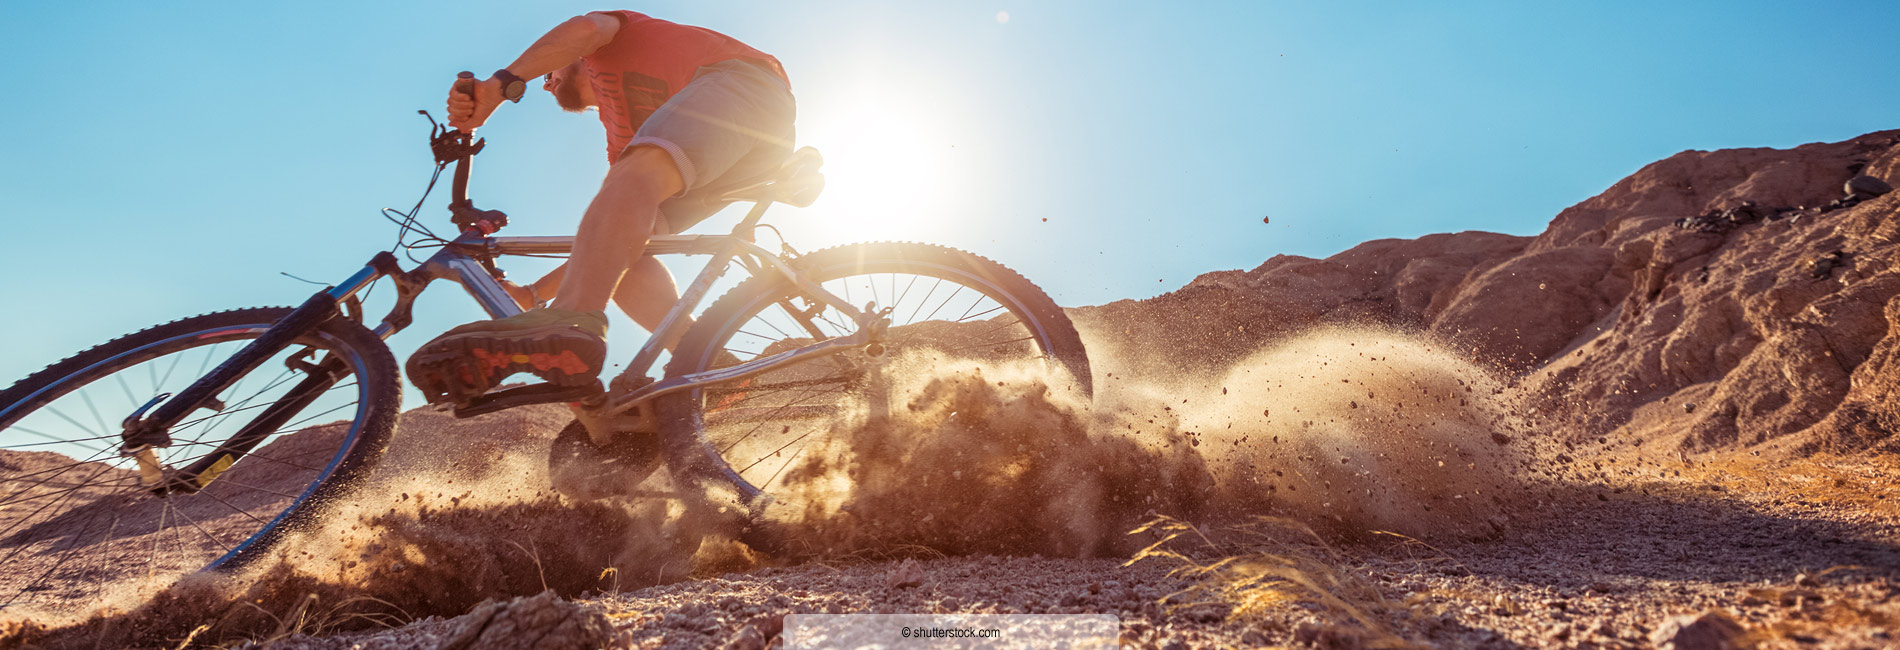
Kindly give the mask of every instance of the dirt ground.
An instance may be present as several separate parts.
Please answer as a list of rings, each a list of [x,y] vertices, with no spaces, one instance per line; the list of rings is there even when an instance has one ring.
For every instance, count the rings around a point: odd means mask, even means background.
[[[1641,648],[1662,646],[1672,619],[1720,611],[1738,620],[1748,636],[1727,647],[1755,641],[1763,648],[1900,648],[1900,520],[1894,507],[1900,495],[1893,464],[1819,459],[1790,464],[1747,462],[1629,476],[1606,484],[1551,487],[1544,506],[1524,515],[1496,539],[1437,545],[1397,538],[1337,545],[1338,576],[1371,588],[1356,603],[1376,625],[1361,625],[1337,609],[1300,601],[1259,613],[1236,611],[1241,598],[1182,608],[1164,602],[1196,580],[1169,573],[1183,564],[1153,558],[1125,567],[1125,558],[1089,559],[977,556],[892,560],[850,559],[748,570],[629,591],[587,594],[573,600],[610,620],[620,648],[745,646],[749,628],[772,630],[776,619],[790,613],[1111,613],[1120,618],[1126,646],[1146,648],[1299,646],[1372,647],[1380,640],[1449,648]],[[289,637],[271,648],[431,648],[457,629],[457,621],[433,618],[391,630],[364,631],[323,638]],[[917,564],[916,585],[893,586],[907,561]]]
[[[772,559],[712,540],[690,558],[650,554],[634,561],[602,561],[586,555],[653,532],[625,512],[538,499],[533,490],[373,516],[305,547],[325,559],[290,562],[248,579],[246,591],[187,584],[160,595],[144,608],[50,632],[16,624],[8,647],[176,647],[195,631],[194,644],[283,648],[636,647],[762,647],[774,641],[788,613],[1106,613],[1119,617],[1124,646],[1146,648],[1255,647],[1680,647],[1884,648],[1900,646],[1893,636],[1900,602],[1900,470],[1890,455],[1769,460],[1745,453],[1684,460],[1604,444],[1536,447],[1513,441],[1531,459],[1515,466],[1511,497],[1483,510],[1483,533],[1439,524],[1411,533],[1314,534],[1283,516],[1300,513],[1298,502],[1194,527],[1174,519],[1140,535],[1107,534],[1136,543],[1101,545],[1093,558],[1043,552],[947,554],[924,545],[858,540],[840,549]],[[469,452],[469,459],[542,454],[560,413],[546,408],[462,423],[421,411],[412,413],[404,431],[441,435],[513,430],[520,439]],[[461,473],[406,473],[428,447],[392,451],[393,481],[440,487],[452,479],[511,483],[538,471],[530,462]],[[350,540],[444,552],[438,567],[364,569],[375,555]],[[1685,616],[1736,621],[1726,645],[1670,644]],[[1155,548],[1178,552],[1131,561],[1158,531],[1181,534]],[[246,620],[231,615],[247,600],[262,614]],[[608,532],[559,546],[582,528]],[[1418,525],[1413,519],[1387,517],[1372,524]]]

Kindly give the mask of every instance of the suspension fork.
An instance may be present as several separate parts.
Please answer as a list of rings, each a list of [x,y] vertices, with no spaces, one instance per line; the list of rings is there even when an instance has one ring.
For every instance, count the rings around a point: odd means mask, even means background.
[[[158,395],[123,421],[121,455],[135,457],[149,486],[161,473],[153,449],[172,446],[170,430],[190,414],[202,408],[222,410],[224,406],[215,397],[270,358],[342,313],[341,305],[395,266],[394,256],[385,251],[342,283],[318,292],[222,363],[175,395]],[[165,482],[165,487],[195,489],[208,483],[344,375],[346,369],[341,359],[333,356],[318,363],[294,360],[309,375],[294,388],[287,399],[276,403],[210,454]]]

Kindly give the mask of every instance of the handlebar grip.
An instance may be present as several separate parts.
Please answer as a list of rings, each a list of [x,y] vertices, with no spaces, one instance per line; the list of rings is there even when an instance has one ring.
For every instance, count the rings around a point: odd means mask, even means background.
[[[467,71],[462,71],[457,74],[457,80],[454,85],[455,90],[472,100],[475,98],[475,88],[476,78],[473,72]]]

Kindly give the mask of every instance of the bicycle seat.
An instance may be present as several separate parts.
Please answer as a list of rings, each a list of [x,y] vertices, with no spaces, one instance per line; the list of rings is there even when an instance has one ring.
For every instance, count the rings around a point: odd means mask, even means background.
[[[768,201],[800,207],[809,207],[823,190],[825,183],[823,174],[819,171],[823,164],[823,158],[815,148],[807,146],[799,149],[789,156],[778,172],[770,179],[760,183],[735,190],[720,197],[721,202],[748,201],[754,202]]]

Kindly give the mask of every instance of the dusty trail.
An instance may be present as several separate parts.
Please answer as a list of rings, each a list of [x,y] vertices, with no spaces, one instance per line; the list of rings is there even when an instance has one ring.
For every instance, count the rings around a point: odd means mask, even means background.
[[[1564,212],[1537,238],[1474,233],[1371,242],[1323,261],[1278,256],[1255,270],[1213,273],[1161,298],[1073,310],[1096,365],[1097,396],[1086,402],[1037,369],[944,359],[902,359],[889,420],[838,428],[829,445],[790,469],[795,547],[775,558],[700,536],[662,502],[565,503],[549,490],[541,459],[565,417],[559,409],[524,409],[467,421],[410,412],[378,481],[277,561],[232,581],[193,580],[103,603],[71,603],[63,621],[13,619],[0,629],[1,645],[167,647],[264,641],[291,648],[464,647],[487,625],[538,626],[548,639],[637,647],[763,646],[786,612],[1114,612],[1134,647],[1262,646],[1653,647],[1709,629],[1736,631],[1713,647],[1900,648],[1900,462],[1895,461],[1900,348],[1900,194],[1852,194],[1863,176],[1900,183],[1900,132],[1785,150],[1683,152]],[[1176,557],[1124,562],[1171,531]],[[1673,617],[1704,616],[1685,633]]]

